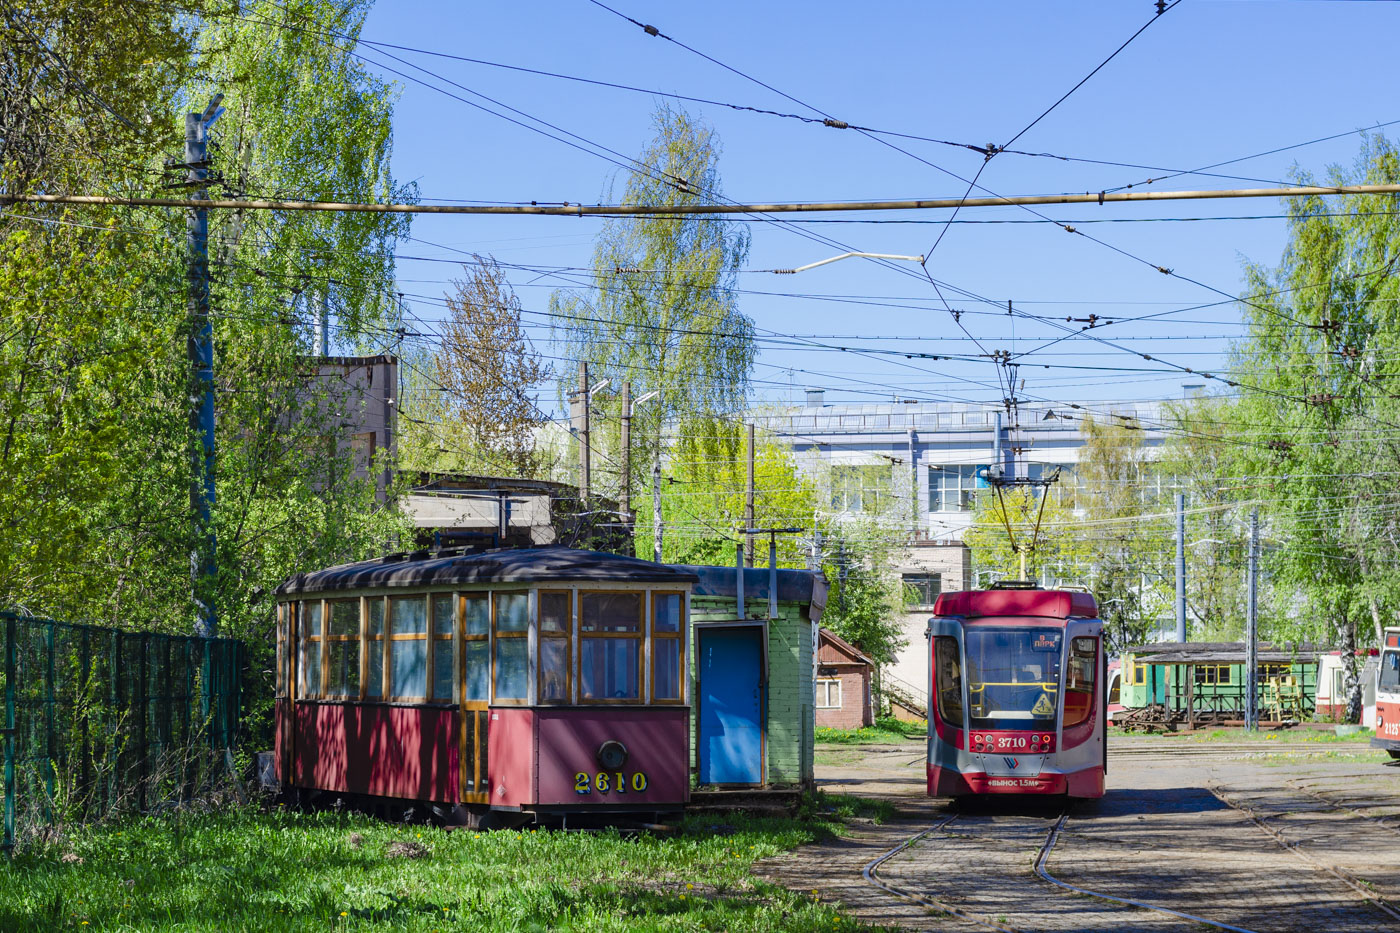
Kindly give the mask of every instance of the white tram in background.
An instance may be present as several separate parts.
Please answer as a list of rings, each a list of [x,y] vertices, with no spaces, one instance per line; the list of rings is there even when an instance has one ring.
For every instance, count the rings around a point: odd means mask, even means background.
[[[1375,692],[1376,712],[1375,735],[1370,744],[1386,749],[1392,758],[1400,759],[1400,627],[1385,630],[1379,661]]]
[[[1061,795],[1073,798],[1098,798],[1104,795],[1106,770],[1105,697],[1106,665],[1101,625],[1093,597],[1087,593],[1006,586],[989,590],[941,593],[929,624],[930,672],[928,756],[928,795],[960,797],[1005,794]]]

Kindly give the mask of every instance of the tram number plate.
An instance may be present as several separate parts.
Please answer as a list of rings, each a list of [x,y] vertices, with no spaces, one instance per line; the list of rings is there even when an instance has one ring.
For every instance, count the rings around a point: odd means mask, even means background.
[[[599,772],[575,772],[575,792],[580,795],[586,795],[596,792],[601,794],[608,793],[624,794],[628,792],[644,792],[648,785],[647,775],[643,772]]]
[[[1028,749],[1030,744],[1028,738],[1021,736],[998,736],[991,739],[996,750],[1024,750]]]

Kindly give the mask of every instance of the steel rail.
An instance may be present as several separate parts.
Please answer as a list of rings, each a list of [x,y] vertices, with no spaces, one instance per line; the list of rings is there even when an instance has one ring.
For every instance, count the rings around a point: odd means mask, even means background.
[[[1240,933],[1256,933],[1254,931],[1149,903],[1086,889],[1060,880],[1051,875],[1046,868],[1046,863],[1062,828],[1070,815],[1066,812],[1062,814],[1050,832],[1045,843],[1040,850],[1035,866],[1036,873],[1044,880],[1070,892],[1173,916],[1215,928]]]
[[[1400,920],[1400,913],[1380,896],[1363,885],[1344,871],[1315,858],[1303,850],[1301,843],[1291,841],[1280,831],[1270,826],[1249,807],[1231,799],[1221,792],[1217,786],[1207,786],[1210,793],[1229,807],[1242,813],[1260,829],[1272,838],[1276,844],[1316,869],[1331,874],[1363,899],[1395,920]],[[1334,805],[1332,809],[1342,809]]]
[[[854,201],[723,204],[692,203],[671,205],[589,204],[562,202],[558,204],[458,204],[372,203],[258,199],[245,200],[126,197],[66,194],[0,194],[0,205],[23,203],[110,206],[135,206],[244,210],[265,210],[428,214],[481,214],[565,216],[698,215],[956,209],[1032,205],[1097,204],[1128,202],[1380,194],[1400,194],[1400,184],[1328,186],[1305,185],[1247,189],[1219,189],[1082,193],[1073,194]],[[1075,233],[1072,223],[1064,228]]]
[[[1018,929],[970,914],[937,899],[891,885],[878,876],[879,866],[907,849],[920,839],[940,830],[959,817],[956,813],[915,834],[866,865],[861,873],[865,881],[894,895],[908,899],[974,924],[1003,933],[1023,933]]]

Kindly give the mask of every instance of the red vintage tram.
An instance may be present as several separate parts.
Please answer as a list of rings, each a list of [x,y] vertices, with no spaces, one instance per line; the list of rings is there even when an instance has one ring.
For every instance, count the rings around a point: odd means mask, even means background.
[[[275,768],[283,788],[301,802],[344,802],[381,812],[432,812],[445,821],[487,826],[559,821],[585,815],[632,814],[635,819],[681,810],[688,801],[690,728],[686,648],[693,572],[629,557],[558,547],[483,552],[402,554],[299,575],[279,586]]]
[[[930,688],[928,758],[928,795],[956,797],[1001,794],[1063,795],[1074,798],[1098,798],[1104,794],[1106,764],[1105,705],[1100,686],[1105,665],[1102,629],[1093,597],[1084,592],[1050,591],[1003,584],[990,590],[943,593],[937,598],[928,630],[930,642]]]

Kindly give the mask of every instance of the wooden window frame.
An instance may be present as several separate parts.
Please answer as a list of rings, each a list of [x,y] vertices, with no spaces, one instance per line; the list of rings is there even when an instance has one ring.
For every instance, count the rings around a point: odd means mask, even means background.
[[[425,648],[424,691],[422,695],[400,694],[391,694],[389,689],[393,686],[392,669],[392,643],[396,641],[419,641],[430,642],[432,629],[432,592],[387,596],[384,625],[385,654],[384,659],[384,694],[381,699],[386,702],[427,704],[431,685],[431,671],[427,666],[431,661],[431,644]],[[423,633],[394,634],[393,611],[395,601],[424,600],[425,606],[425,624]]]
[[[688,625],[688,602],[685,591],[655,590],[647,593],[645,662],[649,676],[646,687],[645,702],[657,705],[682,705],[686,704],[687,668],[686,638]],[[679,696],[675,698],[658,698],[656,691],[657,642],[676,641],[679,645],[677,676]],[[674,632],[660,632],[656,630],[656,606],[659,598],[677,596],[679,604],[678,631]]]
[[[361,619],[362,650],[361,655],[361,702],[386,702],[389,684],[388,651],[389,618],[390,608],[388,594],[361,598]],[[368,693],[369,677],[369,659],[371,652],[377,650],[380,658],[380,669],[379,695],[371,697]],[[369,630],[370,607],[373,601],[379,601],[382,618],[381,631],[379,635],[372,635]]]
[[[354,598],[326,599],[322,601],[322,641],[323,665],[326,672],[323,679],[322,699],[346,702],[363,700],[365,690],[365,673],[366,667],[364,655],[365,608],[363,598]],[[359,669],[357,688],[354,694],[331,694],[329,677],[330,671],[329,659],[331,642],[355,642],[358,649],[356,661]],[[334,604],[355,603],[358,620],[357,629],[355,635],[330,635],[330,622]]]
[[[574,589],[544,588],[535,591],[535,606],[534,621],[538,632],[536,645],[537,651],[536,699],[538,705],[571,705],[574,697],[574,634],[578,627],[580,601]],[[562,698],[546,700],[544,696],[544,643],[548,641],[563,641],[565,646],[564,675],[565,673],[564,694]],[[561,632],[546,632],[542,624],[543,617],[542,604],[545,597],[563,595],[570,601],[565,631]]]
[[[276,615],[276,628],[274,697],[278,700],[286,699],[288,695],[288,669],[287,662],[289,642],[290,618],[289,603],[284,601],[277,604]]]
[[[578,703],[582,705],[646,705],[648,697],[647,646],[651,604],[646,590],[626,589],[586,590],[581,588],[577,593],[577,624],[579,632],[579,684]],[[587,639],[631,639],[637,641],[637,679],[638,693],[637,697],[611,698],[587,698],[582,695],[582,654],[583,642]],[[638,598],[638,628],[630,632],[587,632],[583,631],[582,608],[586,596],[628,594]]]
[[[490,665],[489,682],[489,696],[492,705],[511,706],[531,706],[530,639],[533,615],[531,611],[531,589],[490,590],[490,637],[488,651]],[[501,639],[512,640],[517,638],[526,639],[526,661],[525,696],[520,698],[499,698],[496,691],[497,653]],[[526,625],[523,630],[500,632],[498,625],[498,600],[501,596],[525,596],[526,602]]]
[[[325,698],[327,660],[325,648],[326,616],[324,600],[320,599],[298,601],[298,639],[296,644],[297,664],[297,674],[314,674],[316,689],[312,691],[303,684],[298,684],[297,699],[321,699]],[[314,635],[310,634],[307,609],[308,604],[317,606],[320,614],[320,634]],[[318,670],[311,672],[307,671],[306,658],[306,646],[314,642],[318,646]]]
[[[437,706],[457,704],[461,699],[461,653],[455,650],[461,617],[461,605],[456,593],[451,591],[428,592],[427,649],[426,704]],[[453,658],[453,669],[449,697],[443,698],[434,696],[436,655],[439,650],[451,651]],[[447,634],[440,634],[437,629],[435,611],[436,601],[444,598],[449,601],[451,619]]]
[[[825,699],[829,702],[824,704],[820,701],[820,697],[816,698],[815,709],[843,709],[842,683],[839,677],[834,678],[819,678],[814,682],[819,689],[824,685],[828,688]],[[830,687],[835,684],[836,701],[835,705],[830,705]]]

